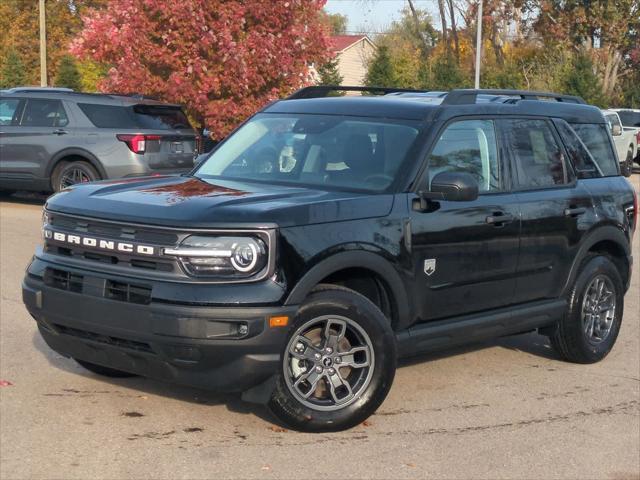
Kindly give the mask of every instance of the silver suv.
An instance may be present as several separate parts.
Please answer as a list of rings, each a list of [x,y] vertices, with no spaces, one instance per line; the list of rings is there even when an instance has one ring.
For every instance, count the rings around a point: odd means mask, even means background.
[[[76,92],[69,89],[31,88],[0,90],[0,190],[58,191],[72,184],[97,180],[136,176],[185,172],[192,168],[197,149],[197,136],[180,106],[168,104],[139,97],[111,94],[92,94]]]

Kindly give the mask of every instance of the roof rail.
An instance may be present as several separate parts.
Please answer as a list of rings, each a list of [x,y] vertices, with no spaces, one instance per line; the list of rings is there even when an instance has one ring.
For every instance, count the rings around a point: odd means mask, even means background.
[[[521,90],[497,89],[455,89],[450,91],[443,101],[441,105],[454,105],[475,104],[478,95],[491,95],[514,96],[518,96],[523,100],[537,100],[540,98],[547,98],[554,99],[558,102],[574,103],[579,104],[586,104],[585,100],[578,96],[567,95],[549,92],[541,92]]]
[[[4,91],[14,93],[29,93],[46,92],[57,93],[55,92],[63,93],[67,93],[74,92],[74,90],[69,88],[59,87],[15,87]]]
[[[326,97],[330,92],[337,91],[344,91],[369,92],[377,94],[385,94],[403,92],[424,93],[424,90],[418,90],[401,88],[385,87],[353,86],[331,85],[321,85],[317,86],[311,86],[300,89],[287,97],[288,100],[295,99],[302,99]]]

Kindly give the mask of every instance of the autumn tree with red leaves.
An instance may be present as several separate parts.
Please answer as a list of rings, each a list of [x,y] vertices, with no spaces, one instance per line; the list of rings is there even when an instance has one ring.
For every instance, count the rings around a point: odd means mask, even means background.
[[[102,90],[127,93],[142,92],[160,99],[185,105],[192,118],[211,129],[218,138],[224,136],[237,124],[272,100],[282,96],[308,82],[308,65],[328,60],[328,30],[320,15],[326,0],[110,0],[108,9],[91,11],[84,17],[84,28],[70,50],[77,56],[112,66],[100,86]]]

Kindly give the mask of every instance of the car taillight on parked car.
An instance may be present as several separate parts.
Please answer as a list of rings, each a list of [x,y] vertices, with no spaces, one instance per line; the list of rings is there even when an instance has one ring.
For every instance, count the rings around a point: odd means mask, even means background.
[[[127,145],[131,151],[137,154],[144,154],[146,150],[147,141],[161,140],[161,135],[154,135],[132,134],[116,134],[117,139],[127,144]]]

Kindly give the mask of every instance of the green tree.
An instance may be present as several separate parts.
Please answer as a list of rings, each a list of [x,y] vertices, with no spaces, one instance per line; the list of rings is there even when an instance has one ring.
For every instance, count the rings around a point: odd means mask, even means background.
[[[63,55],[58,66],[56,76],[54,82],[55,86],[62,87],[66,87],[78,91],[82,90],[82,80],[75,61],[73,57],[69,55]]]
[[[392,87],[396,85],[396,80],[392,63],[388,47],[384,45],[378,47],[368,67],[368,70],[365,79],[365,85],[370,86]]]
[[[606,102],[603,94],[601,82],[595,72],[593,63],[588,55],[581,53],[575,56],[572,61],[561,75],[560,82],[561,90],[565,93],[581,96],[589,103],[601,106],[605,106]]]
[[[444,55],[439,57],[433,62],[429,64],[422,65],[419,72],[419,76],[421,87],[430,90],[448,90],[456,88],[470,87],[470,80],[453,58]]]
[[[338,68],[338,60],[336,56],[334,58],[325,63],[318,68],[318,73],[320,77],[319,85],[342,85],[343,78],[340,74]]]
[[[27,84],[26,83],[26,79],[24,65],[18,53],[13,49],[9,49],[8,53],[1,70],[0,71],[0,88],[8,88]]]

